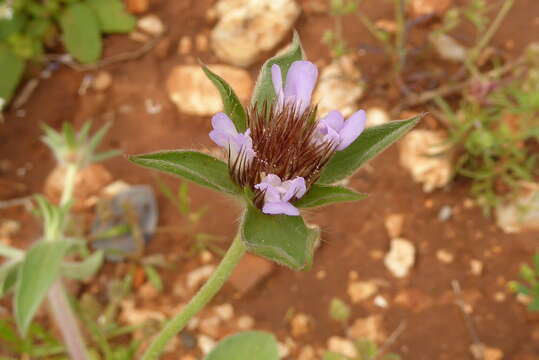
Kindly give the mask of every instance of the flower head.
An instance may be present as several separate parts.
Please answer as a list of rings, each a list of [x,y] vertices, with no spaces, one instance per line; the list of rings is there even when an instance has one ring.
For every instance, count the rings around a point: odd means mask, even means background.
[[[239,133],[230,118],[223,113],[216,114],[212,120],[213,129],[210,133],[210,138],[218,145],[228,150],[229,167],[233,180],[240,186],[249,188],[255,191],[254,204],[267,214],[299,215],[299,211],[292,203],[303,196],[312,184],[318,180],[322,170],[335,152],[346,149],[361,133],[365,125],[365,112],[361,110],[346,119],[337,111],[332,111],[316,122],[316,108],[311,105],[311,99],[319,71],[313,63],[306,61],[296,61],[291,64],[283,85],[282,68],[275,63],[271,68],[271,77],[276,96],[274,103],[256,104],[247,112],[247,130],[243,133]]]

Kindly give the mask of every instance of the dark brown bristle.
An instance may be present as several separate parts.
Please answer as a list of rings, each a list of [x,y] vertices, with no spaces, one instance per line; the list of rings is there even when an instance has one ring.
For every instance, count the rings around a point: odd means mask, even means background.
[[[316,122],[312,120],[316,111],[312,106],[300,114],[294,105],[285,105],[281,110],[274,107],[263,106],[261,110],[256,111],[256,106],[248,110],[248,124],[253,142],[253,148],[256,153],[255,157],[249,165],[244,155],[240,154],[233,163],[229,162],[232,177],[240,185],[252,188],[261,181],[264,176],[271,173],[279,176],[283,181],[292,179],[299,176],[304,178],[308,187],[319,178],[321,170],[327,163],[335,151],[335,145],[327,142],[316,142]],[[255,204],[262,201],[263,194],[257,193],[255,197]]]

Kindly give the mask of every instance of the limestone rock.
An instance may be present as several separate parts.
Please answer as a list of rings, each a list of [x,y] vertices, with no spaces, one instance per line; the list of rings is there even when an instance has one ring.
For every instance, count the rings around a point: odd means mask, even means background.
[[[347,339],[336,336],[331,336],[328,340],[327,346],[329,351],[341,354],[350,358],[357,358],[357,350],[352,341]]]
[[[445,60],[456,62],[460,63],[466,60],[467,53],[467,49],[459,43],[453,38],[448,35],[442,33],[440,34],[432,35],[429,39],[434,48],[440,57]]]
[[[318,114],[325,116],[330,110],[338,110],[346,117],[358,110],[357,102],[363,95],[365,85],[361,78],[361,74],[354,62],[354,57],[350,56],[344,56],[325,67],[321,70],[319,80],[313,96],[313,102],[318,105]]]
[[[383,327],[383,320],[382,316],[378,314],[379,315],[372,315],[368,317],[364,318],[360,318],[356,320],[348,330],[348,337],[355,339],[368,339],[376,343],[380,344],[384,342],[387,336]]]
[[[151,14],[143,17],[138,20],[137,24],[137,28],[141,30],[150,35],[157,36],[161,35],[165,30],[165,28],[162,22],[158,16],[153,14]]]
[[[205,265],[190,272],[187,276],[187,284],[188,288],[193,289],[197,287],[212,274],[216,266],[212,265]]]
[[[400,236],[401,236],[404,223],[404,214],[398,213],[394,213],[396,214],[391,214],[387,216],[386,216],[384,224],[390,238],[396,238]]]
[[[213,50],[220,60],[234,65],[247,67],[257,61],[263,53],[271,50],[281,42],[285,36],[289,32],[300,13],[300,8],[294,0],[238,0],[234,1],[222,0],[217,3],[215,13],[220,19],[213,29],[210,37]]]
[[[378,107],[371,107],[366,110],[366,115],[367,121],[366,126],[369,127],[377,126],[382,125],[390,121],[390,118],[388,113],[385,109]]]
[[[433,15],[442,16],[452,6],[453,0],[412,0],[408,2],[407,10],[410,16],[415,19],[424,16]]]
[[[204,73],[199,65],[179,65],[173,68],[167,80],[167,90],[170,98],[177,106],[180,111],[188,114],[202,116],[212,115],[223,110],[222,101],[218,91]],[[225,65],[209,65],[210,69],[229,83],[234,90],[236,94],[243,103],[247,103],[253,87],[253,83],[249,73],[242,69],[237,68]]]
[[[349,296],[351,299],[352,303],[358,303],[367,299],[373,295],[378,291],[378,286],[374,282],[366,281],[355,281],[350,283],[349,283],[347,291]]]
[[[311,320],[309,316],[305,314],[301,313],[298,313],[292,318],[290,323],[292,336],[297,337],[301,336],[309,332],[311,324]]]
[[[407,276],[409,272],[415,261],[415,248],[413,244],[407,240],[400,238],[396,238],[391,241],[391,245],[390,250],[386,255],[384,259],[384,263],[385,265],[395,277],[402,278]]]
[[[496,207],[496,218],[497,224],[505,233],[517,233],[527,231],[539,230],[539,183],[521,182],[519,193],[515,198]]]
[[[452,176],[453,170],[450,149],[444,143],[446,140],[446,133],[420,129],[418,130],[413,130],[403,138],[400,144],[400,162],[402,166],[410,171],[415,182],[423,183],[423,191],[430,192],[437,188],[440,188],[448,184]]]

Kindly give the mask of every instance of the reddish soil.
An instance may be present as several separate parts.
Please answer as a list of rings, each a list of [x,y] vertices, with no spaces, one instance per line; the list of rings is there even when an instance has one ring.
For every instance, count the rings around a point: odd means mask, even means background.
[[[539,359],[539,321],[507,291],[506,282],[517,278],[520,263],[529,262],[538,245],[539,233],[505,235],[476,207],[468,208],[464,206],[469,184],[459,179],[446,189],[425,195],[399,165],[397,149],[394,147],[372,162],[371,170],[362,170],[351,179],[350,185],[359,191],[369,193],[370,197],[363,202],[333,206],[310,212],[307,217],[323,229],[323,244],[316,253],[314,267],[308,272],[296,272],[280,267],[260,286],[241,298],[237,297],[233,288],[228,285],[213,303],[232,302],[237,315],[248,314],[256,320],[256,327],[274,332],[282,340],[290,335],[285,315],[292,309],[314,317],[313,329],[306,335],[295,340],[298,345],[312,344],[324,347],[328,336],[344,336],[342,327],[327,316],[329,300],[336,296],[346,300],[349,272],[356,271],[360,280],[380,279],[388,283],[379,291],[389,302],[389,309],[376,308],[370,301],[353,306],[353,319],[379,313],[383,315],[384,328],[389,335],[403,320],[407,328],[390,348],[404,359],[472,359],[469,349],[472,339],[466,321],[455,301],[451,285],[452,280],[459,281],[466,299],[474,307],[471,316],[479,337],[486,345],[501,349],[505,359]],[[139,59],[107,67],[114,79],[112,87],[102,94],[91,90],[83,97],[76,94],[84,74],[64,67],[41,84],[24,108],[25,114],[20,117],[13,111],[8,112],[4,123],[0,125],[0,160],[9,159],[10,169],[0,174],[1,200],[27,195],[41,191],[46,177],[55,164],[48,150],[40,141],[42,122],[57,128],[66,120],[78,127],[89,118],[98,126],[110,119],[114,122],[102,148],[120,148],[126,155],[166,149],[210,147],[208,118],[183,115],[169,100],[164,85],[168,72],[177,64],[194,63],[197,56],[207,63],[217,62],[216,58],[208,51],[185,57],[176,54],[176,45],[180,37],[208,33],[212,27],[204,15],[213,1],[207,0],[155,1],[151,9],[171,28],[166,38],[172,45],[167,55],[155,50]],[[159,234],[153,240],[146,252],[167,254],[167,258],[175,262],[174,268],[163,272],[166,288],[159,300],[145,305],[156,308],[164,304],[173,305],[184,300],[172,294],[173,285],[200,264],[198,257],[183,258],[193,241],[191,234]],[[492,44],[514,56],[538,36],[539,28],[539,1],[523,0],[517,2]],[[392,213],[405,213],[404,237],[414,243],[418,251],[417,261],[409,277],[399,281],[391,276],[376,253],[388,251],[389,239],[383,224],[385,217]],[[199,231],[232,239],[241,210],[221,195],[193,185],[190,191],[193,207],[209,207]],[[328,50],[321,42],[322,32],[330,27],[331,19],[325,13],[304,13],[296,25],[310,59],[328,63]],[[374,87],[363,104],[396,105],[376,84],[388,70],[387,64],[380,55],[366,54],[361,68]],[[115,178],[135,184],[155,184],[155,174],[118,157],[104,163]],[[0,217],[20,220],[24,226],[14,239],[16,246],[24,247],[39,235],[39,228],[34,219],[22,207],[0,210]],[[160,226],[187,226],[186,222],[166,198],[159,193]],[[344,24],[348,40],[355,46],[375,42],[353,17]],[[140,46],[123,35],[107,38],[107,56]],[[378,1],[361,8],[374,18],[391,18],[391,5]],[[407,308],[394,303],[395,296],[405,290],[414,290],[414,304]],[[456,256],[451,264],[443,264],[435,257],[438,249],[446,249]],[[478,259],[485,264],[483,275],[475,276],[470,273],[470,259]],[[144,108],[144,99],[151,99],[162,106],[161,113],[150,115]],[[440,208],[447,205],[453,207],[453,216],[445,222],[438,219]],[[124,265],[107,265],[104,275],[122,271]],[[431,59],[429,68],[443,68],[444,64]],[[170,186],[177,186],[176,179],[161,177]],[[468,32],[465,27],[457,36],[466,41]],[[505,293],[505,301],[495,301],[496,293]],[[17,176],[17,169],[27,168],[25,176]],[[322,280],[316,276],[322,269],[326,275]],[[260,64],[250,67],[254,76]]]

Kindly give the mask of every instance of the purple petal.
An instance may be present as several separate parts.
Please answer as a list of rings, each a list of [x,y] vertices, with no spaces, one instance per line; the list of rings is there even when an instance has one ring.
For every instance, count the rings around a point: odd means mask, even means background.
[[[278,64],[273,64],[271,68],[272,81],[274,89],[277,99],[277,107],[282,108],[284,100],[284,95],[282,81],[282,73],[280,68]]]
[[[224,113],[220,112],[213,116],[211,121],[213,129],[209,134],[210,138],[218,145],[224,147],[228,147],[230,137],[237,135],[238,133],[231,119]]]
[[[312,63],[308,61],[295,61],[291,65],[287,74],[285,87],[284,88],[284,96],[286,102],[291,101],[295,103],[299,112],[301,113],[311,104],[311,96],[317,79],[318,73],[317,67]]]
[[[356,140],[363,131],[365,127],[366,119],[366,114],[364,110],[360,110],[355,113],[346,120],[344,126],[340,132],[341,141],[337,148],[338,151],[343,150]]]
[[[305,181],[303,177],[297,177],[294,179],[283,182],[283,188],[287,189],[285,193],[282,197],[282,201],[289,201],[292,197],[301,198],[305,194],[306,190],[306,186]]]
[[[318,122],[323,123],[330,127],[338,133],[342,130],[345,121],[343,116],[340,112],[336,110],[331,110],[326,116],[322,117]]]
[[[281,184],[281,179],[276,175],[272,174],[268,174],[262,181],[261,183],[255,185],[254,187],[261,191],[266,193],[264,198],[266,202],[275,202],[281,200],[281,196],[280,192],[278,188]]]
[[[288,202],[280,201],[282,202],[266,202],[262,208],[262,212],[266,214],[271,214],[275,215],[278,214],[282,214],[292,216],[299,216],[300,214],[298,209]]]

